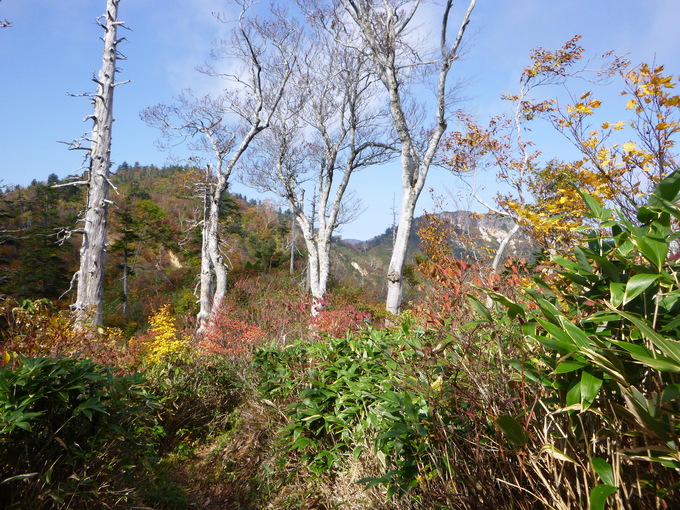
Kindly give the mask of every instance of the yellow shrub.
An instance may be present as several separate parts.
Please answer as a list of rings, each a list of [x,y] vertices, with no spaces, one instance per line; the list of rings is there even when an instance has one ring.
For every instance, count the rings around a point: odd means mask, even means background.
[[[169,305],[165,305],[158,310],[149,320],[150,325],[149,336],[141,339],[141,349],[143,361],[152,365],[160,364],[164,362],[187,362],[192,360],[192,351],[190,339],[183,336],[179,336],[177,327],[174,319],[171,314]]]

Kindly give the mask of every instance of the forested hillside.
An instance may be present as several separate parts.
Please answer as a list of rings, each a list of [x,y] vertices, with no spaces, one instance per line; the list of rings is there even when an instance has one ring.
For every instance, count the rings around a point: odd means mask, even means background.
[[[165,303],[183,303],[187,313],[194,312],[193,293],[198,270],[202,200],[193,189],[191,168],[180,167],[130,166],[124,163],[113,176],[112,183],[117,188],[109,222],[110,240],[107,252],[106,289],[107,296],[106,325],[124,326],[130,322],[143,323],[152,310]],[[71,278],[76,271],[80,236],[77,231],[84,204],[84,190],[75,186],[53,187],[61,184],[54,175],[49,182],[35,182],[26,188],[16,187],[2,194],[2,230],[3,236],[1,268],[3,276],[0,292],[17,300],[49,298],[58,308],[67,308],[74,296],[69,290]],[[231,267],[235,273],[270,271],[286,266],[290,258],[290,219],[271,204],[231,195],[226,197],[221,220]]]
[[[197,313],[195,290],[200,264],[202,198],[196,190],[196,170],[190,167],[157,167],[122,163],[113,175],[112,183],[116,188],[109,224],[110,233],[106,272],[105,325],[123,328],[129,335],[146,326],[147,318],[162,305],[170,304],[188,317]],[[4,299],[25,300],[49,299],[57,309],[67,309],[73,299],[71,280],[76,271],[80,237],[76,230],[83,207],[84,189],[65,185],[54,175],[46,182],[34,182],[28,187],[17,186],[5,191],[0,198],[3,208],[0,218],[3,242],[0,246],[0,291]],[[221,227],[225,253],[233,282],[270,274],[293,281],[302,295],[305,291],[305,249],[299,230],[292,236],[293,223],[289,211],[271,201],[260,201],[237,194],[224,197]],[[366,241],[346,243],[336,238],[333,259],[331,293],[335,289],[364,294],[375,307],[379,307],[393,239],[391,227],[384,234]],[[452,224],[451,238],[456,256],[463,258],[484,258],[498,246],[504,232],[510,230],[511,220],[494,220],[461,211],[436,215]],[[411,244],[410,267],[416,264],[415,254],[420,254],[418,232],[428,221],[417,218]],[[531,250],[525,236],[511,253],[518,258],[531,258]],[[412,284],[408,294],[413,299],[418,296]]]

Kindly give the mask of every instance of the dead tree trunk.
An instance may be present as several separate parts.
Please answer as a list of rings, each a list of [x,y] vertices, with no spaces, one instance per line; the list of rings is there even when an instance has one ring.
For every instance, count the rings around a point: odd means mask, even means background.
[[[110,161],[113,100],[117,57],[117,27],[123,23],[118,21],[118,5],[120,0],[107,0],[107,8],[104,21],[99,22],[105,31],[102,67],[98,77],[93,79],[97,84],[97,92],[93,99],[94,107],[92,135],[89,155],[90,159],[87,202],[84,221],[82,246],[80,253],[80,266],[77,276],[77,294],[73,309],[77,328],[93,327],[102,322],[103,289],[107,234],[107,223],[110,182]]]

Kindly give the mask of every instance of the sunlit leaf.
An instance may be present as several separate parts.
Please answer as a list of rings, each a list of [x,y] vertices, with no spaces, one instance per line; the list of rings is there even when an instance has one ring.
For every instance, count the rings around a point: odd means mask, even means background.
[[[603,380],[589,373],[584,371],[581,376],[581,380],[580,389],[582,402],[584,405],[584,410],[588,408],[594,401],[603,383]]]
[[[640,273],[632,276],[626,284],[625,293],[623,304],[626,304],[649,288],[654,283],[660,278],[660,274]]]
[[[615,487],[616,485],[612,465],[605,460],[597,457],[593,457],[591,461],[593,468],[604,484]]]
[[[638,248],[644,257],[658,268],[661,268],[666,261],[668,253],[668,244],[664,241],[655,239],[648,237],[635,236],[631,240]]]
[[[577,463],[573,459],[557,448],[551,444],[546,444],[541,448],[540,453],[547,453],[554,458],[561,461],[568,462],[573,464]]]
[[[566,361],[558,364],[554,371],[555,374],[560,374],[567,373],[583,368],[588,365],[584,363],[573,361]]]

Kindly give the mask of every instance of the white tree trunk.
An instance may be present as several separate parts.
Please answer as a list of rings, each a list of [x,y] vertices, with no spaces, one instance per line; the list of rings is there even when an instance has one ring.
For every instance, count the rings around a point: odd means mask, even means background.
[[[90,154],[89,184],[78,275],[76,302],[73,306],[76,328],[93,327],[102,322],[103,289],[107,236],[107,226],[110,164],[111,134],[113,119],[113,99],[117,54],[117,25],[122,24],[118,20],[118,0],[108,0],[105,21],[102,25],[105,31],[103,60],[97,83],[97,92],[93,99],[94,103],[92,138]]]
[[[499,246],[494,257],[492,264],[492,270],[494,273],[498,273],[498,269],[502,260],[503,260],[505,254],[508,246],[510,242],[515,235],[520,229],[520,226],[517,222],[513,227],[505,236]]]
[[[209,229],[205,225],[210,215],[210,210],[211,204],[208,183],[208,176],[206,176],[206,188],[204,194],[204,203],[202,236],[201,257],[201,267],[199,279],[199,312],[197,315],[198,331],[202,332],[210,318],[212,307],[212,298],[214,291],[214,282],[211,261],[208,246]]]
[[[416,205],[441,138],[446,129],[447,91],[447,77],[452,64],[458,57],[458,50],[477,0],[470,0],[455,40],[449,45],[447,38],[450,12],[453,6],[453,0],[446,0],[441,20],[440,41],[441,54],[436,84],[436,110],[424,151],[418,149],[414,135],[424,126],[416,124],[408,114],[405,105],[404,69],[411,68],[413,62],[409,61],[407,66],[400,60],[402,52],[410,55],[419,53],[419,49],[411,47],[406,35],[419,5],[417,1],[405,9],[404,3],[386,0],[377,3],[352,0],[340,0],[359,29],[370,51],[375,68],[389,96],[389,106],[395,130],[401,144],[402,174],[402,199],[399,222],[387,278],[388,291],[385,310],[394,314],[400,313],[403,289],[403,270]],[[373,23],[375,18],[381,19],[381,23]]]
[[[402,300],[403,286],[403,269],[405,264],[409,241],[412,230],[412,226],[416,205],[420,190],[414,189],[404,190],[400,212],[400,221],[397,228],[390,262],[388,267],[387,284],[386,310],[391,313],[396,314],[400,313],[400,308]]]
[[[221,252],[220,246],[219,223],[219,209],[213,200],[213,206],[209,223],[208,242],[208,250],[212,266],[215,276],[215,285],[212,303],[212,311],[216,310],[221,304],[226,294],[228,281],[228,270]],[[219,201],[223,198],[220,192]]]
[[[208,324],[214,311],[220,307],[227,291],[228,277],[228,270],[220,249],[219,217],[220,213],[220,205],[227,188],[228,180],[231,170],[230,166],[227,171],[219,172],[215,186],[210,187],[210,169],[206,174],[206,190],[204,200],[204,218],[202,232],[201,268],[200,283],[199,312],[197,316],[199,334],[203,332]],[[222,166],[221,161],[217,168]]]
[[[310,290],[312,296],[311,315],[315,317],[324,307],[324,301],[327,291],[328,282],[330,274],[330,261],[331,243],[329,237],[317,231],[314,236],[310,239],[305,238],[308,255]]]

